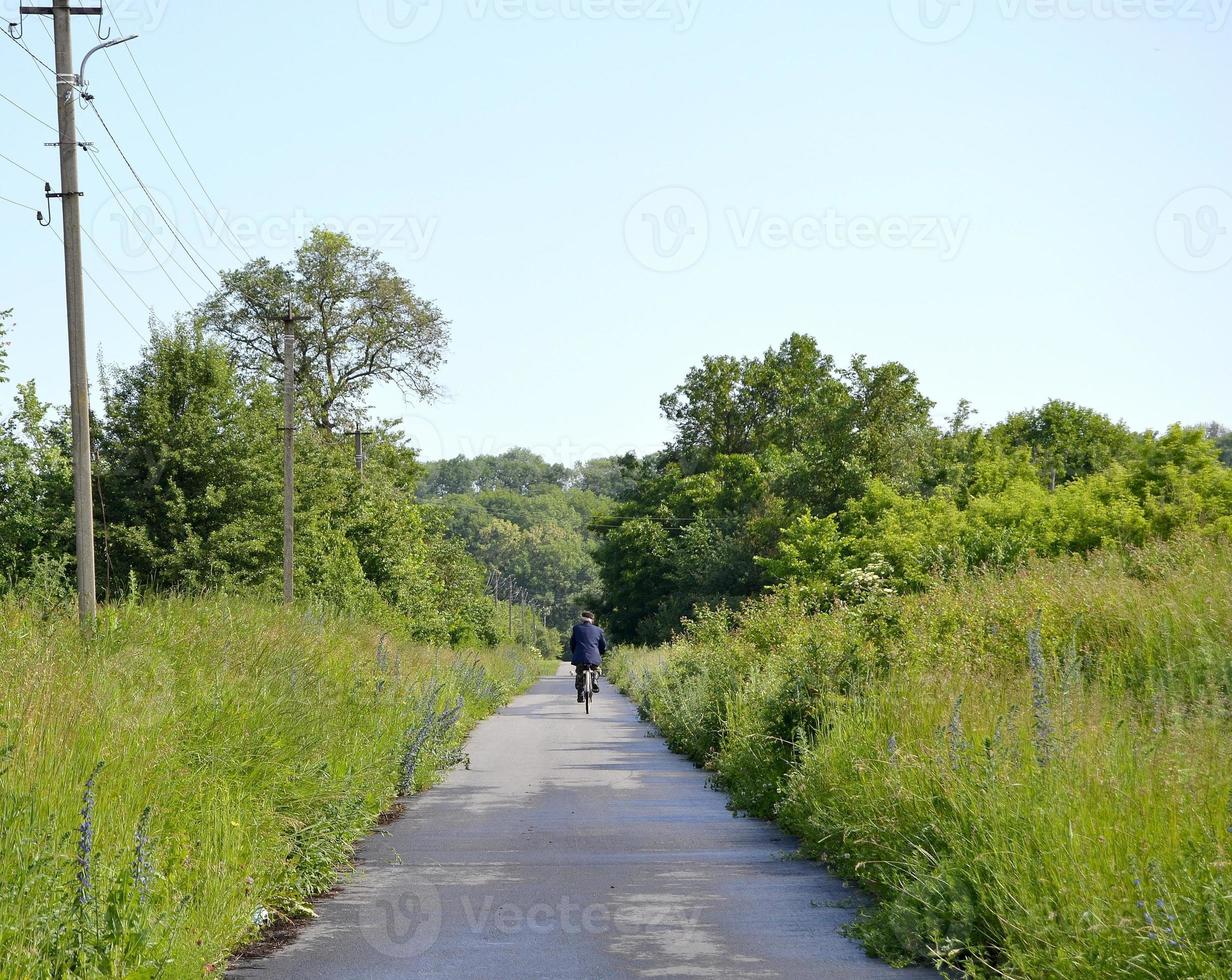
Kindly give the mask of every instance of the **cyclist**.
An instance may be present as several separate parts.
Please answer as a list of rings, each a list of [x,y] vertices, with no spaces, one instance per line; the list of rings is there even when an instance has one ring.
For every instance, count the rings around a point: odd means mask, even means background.
[[[584,702],[583,686],[589,669],[601,666],[603,654],[608,650],[604,631],[596,625],[594,613],[583,612],[579,623],[574,626],[570,642],[571,661],[575,669],[575,685],[578,703]],[[598,689],[596,680],[592,693]]]

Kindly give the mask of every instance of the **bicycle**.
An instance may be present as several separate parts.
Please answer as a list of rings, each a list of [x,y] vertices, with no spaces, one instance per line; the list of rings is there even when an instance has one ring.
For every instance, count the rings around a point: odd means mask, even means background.
[[[585,713],[589,715],[592,697],[597,691],[597,678],[599,674],[599,667],[591,666],[585,670],[584,675],[583,691],[585,708]]]

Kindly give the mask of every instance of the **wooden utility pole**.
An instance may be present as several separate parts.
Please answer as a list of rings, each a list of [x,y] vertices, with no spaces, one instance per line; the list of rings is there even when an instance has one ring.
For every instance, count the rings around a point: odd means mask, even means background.
[[[284,406],[283,445],[284,449],[283,568],[284,602],[290,605],[294,599],[294,442],[295,420],[295,339],[294,324],[296,319],[292,307],[292,301],[288,298],[287,312],[283,319],[284,326],[283,349],[283,398]]]
[[[69,0],[55,0],[52,6],[21,6],[20,14],[51,15],[53,20],[60,171],[61,185],[59,195],[62,205],[69,362],[77,581],[79,616],[83,626],[92,627],[97,615],[94,542],[90,418],[81,245],[79,188],[77,162],[78,141],[75,120],[75,87],[77,79],[72,54],[71,19],[73,15],[101,15],[101,8],[70,8]]]

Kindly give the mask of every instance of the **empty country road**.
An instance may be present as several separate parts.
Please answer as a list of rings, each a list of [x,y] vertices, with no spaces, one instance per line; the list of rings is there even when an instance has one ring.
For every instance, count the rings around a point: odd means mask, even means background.
[[[227,975],[252,980],[437,977],[555,978],[618,977],[900,978],[934,976],[929,970],[895,970],[871,958],[838,931],[852,916],[856,895],[814,863],[793,859],[794,842],[770,824],[731,816],[723,796],[707,787],[705,774],[672,752],[638,719],[634,707],[606,682],[589,718],[577,703],[564,667],[475,729],[467,745],[471,767],[450,772],[442,784],[410,800],[406,813],[366,842],[337,896],[320,902],[316,918],[291,945],[265,958],[235,964]]]

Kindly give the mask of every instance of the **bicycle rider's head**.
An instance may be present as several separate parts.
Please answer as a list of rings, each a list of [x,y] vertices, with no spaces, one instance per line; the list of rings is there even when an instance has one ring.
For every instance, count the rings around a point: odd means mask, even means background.
[[[593,625],[595,622],[595,616],[592,612],[584,611],[581,615],[581,620],[589,623]]]

